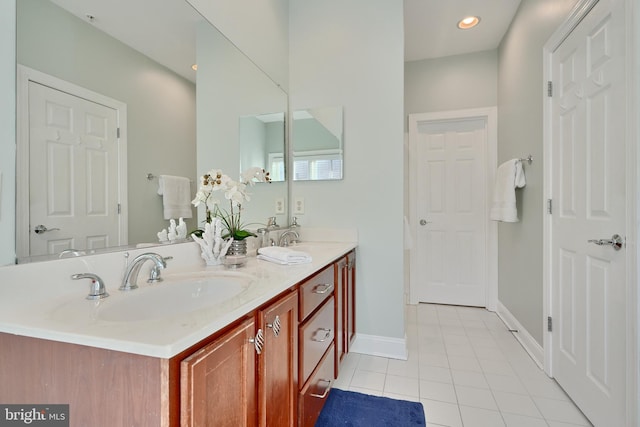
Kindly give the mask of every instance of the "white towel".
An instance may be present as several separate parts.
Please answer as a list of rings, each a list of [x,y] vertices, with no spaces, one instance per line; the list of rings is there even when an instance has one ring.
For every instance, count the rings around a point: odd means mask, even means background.
[[[159,183],[158,194],[163,196],[163,207],[164,219],[181,218],[192,218],[191,199],[191,193],[190,182],[188,178],[176,176],[164,175],[159,175]]]
[[[518,222],[515,188],[523,188],[526,184],[522,163],[519,159],[512,159],[500,165],[497,171],[493,197],[493,205],[490,214],[492,220],[507,222]]]
[[[259,248],[257,258],[267,261],[283,265],[289,265],[309,263],[312,261],[312,257],[308,253],[301,251],[296,251],[289,248],[274,246]]]

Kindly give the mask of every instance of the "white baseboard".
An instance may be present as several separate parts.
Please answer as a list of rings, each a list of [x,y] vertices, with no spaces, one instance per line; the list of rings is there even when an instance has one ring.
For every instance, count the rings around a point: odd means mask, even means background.
[[[513,332],[514,337],[517,339],[533,360],[541,369],[544,369],[544,352],[543,348],[530,334],[500,301],[497,302],[497,310],[496,312],[500,318],[507,326],[511,330],[517,330],[517,332]]]
[[[395,338],[380,336],[361,334],[356,334],[353,344],[349,349],[350,352],[397,359],[406,360],[408,359],[408,353],[406,341],[406,338]]]

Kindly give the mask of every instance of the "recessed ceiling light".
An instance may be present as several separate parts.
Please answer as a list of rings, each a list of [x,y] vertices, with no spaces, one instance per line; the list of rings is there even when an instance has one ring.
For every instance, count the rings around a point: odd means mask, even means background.
[[[191,66],[192,70],[197,71],[198,66],[196,65],[198,64],[194,64]]]
[[[460,29],[465,29],[463,30],[469,29],[474,27],[480,22],[480,18],[476,16],[470,16],[464,18],[458,22],[457,27]]]

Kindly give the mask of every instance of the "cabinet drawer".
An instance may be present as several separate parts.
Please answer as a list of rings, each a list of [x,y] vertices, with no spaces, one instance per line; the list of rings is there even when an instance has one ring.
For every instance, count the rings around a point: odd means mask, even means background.
[[[299,370],[300,368],[299,382],[301,386],[305,383],[330,345],[334,342],[335,327],[334,318],[334,299],[332,296],[319,310],[300,327],[299,342]]]
[[[334,266],[331,264],[309,279],[303,282],[300,286],[300,303],[299,320],[302,321],[322,303],[325,299],[333,294],[334,284]]]
[[[314,374],[306,385],[301,391],[299,401],[299,427],[313,427],[326,401],[333,381],[334,365],[334,350],[332,345],[329,351],[327,351],[320,364]]]

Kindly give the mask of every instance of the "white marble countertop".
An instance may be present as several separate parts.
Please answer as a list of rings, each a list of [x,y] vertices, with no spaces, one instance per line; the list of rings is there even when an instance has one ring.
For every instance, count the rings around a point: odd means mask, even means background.
[[[356,242],[310,242],[304,244],[304,250],[312,256],[313,261],[307,264],[283,266],[249,257],[246,266],[236,270],[255,279],[246,290],[223,303],[189,313],[170,316],[152,320],[126,321],[108,321],[91,314],[110,304],[117,304],[137,291],[123,292],[117,290],[119,284],[115,278],[121,276],[107,270],[115,270],[114,263],[122,262],[121,255],[111,255],[108,267],[103,266],[100,260],[93,260],[89,257],[35,264],[29,267],[15,266],[0,270],[0,332],[96,347],[162,358],[170,358],[210,335],[218,331],[329,264],[356,247]],[[187,251],[186,260],[171,260],[163,274],[168,281],[172,274],[219,272],[225,271],[223,266],[207,267],[199,258],[194,244],[187,244],[182,251]],[[109,277],[105,282],[110,296],[98,303],[85,299],[89,281],[76,282],[69,279],[69,275],[85,270]],[[138,283],[141,289],[151,286],[163,286],[162,282],[158,284],[147,284],[143,278],[145,273],[141,272]],[[164,256],[171,255],[176,249],[161,248],[155,250]]]

